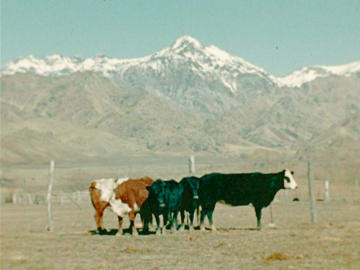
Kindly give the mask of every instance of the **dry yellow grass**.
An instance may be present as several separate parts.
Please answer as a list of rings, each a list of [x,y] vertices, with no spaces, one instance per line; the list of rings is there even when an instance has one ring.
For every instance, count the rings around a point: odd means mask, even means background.
[[[111,235],[101,236],[91,233],[95,228],[94,211],[91,205],[71,205],[53,206],[53,214],[55,229],[53,233],[46,232],[47,218],[45,205],[1,205],[1,269],[190,269],[360,269],[360,228],[360,201],[317,202],[317,206],[319,223],[315,225],[310,222],[309,202],[275,202],[272,207],[275,227],[266,227],[270,222],[270,212],[268,208],[263,210],[263,218],[264,230],[255,230],[256,222],[253,206],[231,207],[217,204],[214,214],[214,222],[218,229],[217,233],[195,231],[191,234],[187,231],[183,232],[169,233],[165,236],[145,235],[133,237],[128,234],[118,237]],[[105,211],[104,226],[114,232],[117,227],[117,218],[111,211]],[[126,218],[125,227],[129,224]]]

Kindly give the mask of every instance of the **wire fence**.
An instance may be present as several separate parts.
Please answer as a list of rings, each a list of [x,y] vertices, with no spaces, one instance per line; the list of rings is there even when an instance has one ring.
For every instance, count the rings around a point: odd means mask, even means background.
[[[136,178],[148,176],[154,179],[174,179],[180,181],[182,177],[193,175],[200,177],[205,174],[215,172],[230,173],[251,172],[258,171],[263,173],[280,171],[285,168],[295,171],[295,178],[299,187],[296,191],[279,191],[273,202],[300,200],[305,201],[309,200],[309,193],[307,171],[307,161],[281,161],[259,160],[249,161],[219,160],[213,161],[190,156],[190,159],[186,157],[180,157],[163,161],[155,160],[144,160],[140,162],[118,166],[87,166],[68,168],[63,164],[56,164],[54,174],[54,186],[51,196],[50,204],[59,205],[72,203],[85,204],[91,204],[88,188],[93,179],[125,177]],[[360,170],[358,165],[348,164],[341,161],[326,162],[315,161],[313,165],[314,183],[314,193],[316,201],[360,200]],[[47,204],[47,191],[48,184],[46,180],[49,170],[44,168],[41,176],[45,180],[33,187],[30,180],[23,180],[23,184],[13,188],[0,187],[0,204]]]
[[[47,197],[46,199],[47,194],[46,192],[36,193],[24,193],[20,192],[12,193],[3,192],[1,199],[2,204],[8,203],[21,204],[47,204]],[[55,205],[70,204],[70,203],[87,204],[91,204],[91,200],[88,189],[84,191],[68,192],[56,192],[52,193],[51,198],[51,203]]]

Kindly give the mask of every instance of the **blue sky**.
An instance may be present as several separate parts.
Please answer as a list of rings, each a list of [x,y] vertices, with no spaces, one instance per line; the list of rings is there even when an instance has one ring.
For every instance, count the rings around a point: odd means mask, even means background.
[[[77,0],[1,0],[1,66],[20,57],[27,56],[31,54],[38,58],[55,54],[86,57],[102,54],[116,58],[136,58],[152,54],[173,44],[178,37],[188,35],[198,40],[205,46],[213,45],[232,54],[263,68],[269,73],[276,76],[283,76],[301,67],[313,65],[340,65],[360,60],[360,0],[298,0],[268,0],[260,1],[229,0],[215,1],[209,0],[153,1]]]

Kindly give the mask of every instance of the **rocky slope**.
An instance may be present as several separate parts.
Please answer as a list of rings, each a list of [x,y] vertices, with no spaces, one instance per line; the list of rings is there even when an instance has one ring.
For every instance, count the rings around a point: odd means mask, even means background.
[[[171,46],[153,55],[136,59],[122,60],[101,56],[85,59],[77,57],[68,58],[55,55],[40,60],[30,56],[8,64],[2,69],[1,88],[1,162],[25,162],[48,161],[49,157],[64,160],[86,160],[100,158],[115,158],[121,155],[146,155],[156,153],[173,153],[177,154],[194,152],[209,155],[239,155],[258,149],[289,149],[299,152],[317,144],[322,149],[339,145],[351,148],[360,136],[356,129],[341,143],[327,142],[332,135],[326,135],[331,129],[342,130],[341,124],[344,119],[350,119],[360,111],[360,61],[337,67],[327,67],[321,66],[305,68],[283,78],[276,78],[239,57],[235,57],[213,46],[204,47],[196,40],[190,37],[182,37]]]

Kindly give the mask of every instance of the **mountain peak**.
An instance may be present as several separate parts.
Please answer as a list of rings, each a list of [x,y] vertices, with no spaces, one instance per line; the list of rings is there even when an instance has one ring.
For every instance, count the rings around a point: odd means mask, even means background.
[[[180,52],[190,50],[198,49],[202,49],[203,48],[200,42],[197,40],[189,36],[183,36],[176,40],[175,42],[171,47],[172,50],[176,52]]]

